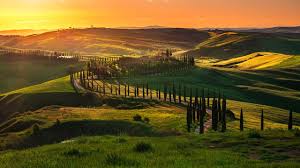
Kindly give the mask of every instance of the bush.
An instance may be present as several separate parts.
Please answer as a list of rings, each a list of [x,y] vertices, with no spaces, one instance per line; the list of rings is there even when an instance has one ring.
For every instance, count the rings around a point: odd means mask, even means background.
[[[145,116],[144,121],[145,123],[149,123],[150,121],[150,119],[146,117]]]
[[[294,137],[300,137],[300,130],[299,129],[295,129],[294,135],[296,136]]]
[[[134,121],[142,121],[142,117],[138,114],[136,114],[133,118]]]
[[[152,151],[153,150],[152,145],[144,142],[139,142],[141,143],[136,144],[134,148],[135,151],[138,152],[145,152]]]
[[[37,135],[40,131],[39,125],[38,124],[34,124],[32,129],[32,133],[35,135]]]
[[[259,132],[260,131],[255,130],[251,130],[248,134],[248,138],[261,138],[261,136]]]
[[[111,154],[107,154],[105,160],[108,165],[119,166],[132,166],[137,165],[137,162],[133,160],[128,160],[130,159],[125,158],[120,155],[116,153],[109,153]]]
[[[58,127],[60,125],[60,121],[61,120],[57,119],[55,125],[56,126]]]
[[[70,156],[80,156],[80,151],[76,149],[72,149],[63,153],[65,154],[63,155]]]

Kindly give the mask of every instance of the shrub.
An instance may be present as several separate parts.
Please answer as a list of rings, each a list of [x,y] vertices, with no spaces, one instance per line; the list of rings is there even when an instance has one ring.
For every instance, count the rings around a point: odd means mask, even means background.
[[[55,125],[55,126],[59,126],[60,125],[60,121],[61,120],[57,119]]]
[[[133,118],[134,121],[142,121],[142,117],[138,114],[136,114]]]
[[[36,135],[40,132],[40,129],[38,124],[34,124],[32,128],[32,132],[35,136]]]
[[[80,151],[76,149],[71,149],[69,150],[65,152],[64,151],[64,155],[69,156],[79,156],[80,155]]]
[[[295,129],[294,135],[297,137],[300,137],[300,130],[299,129]]]
[[[259,132],[260,131],[255,130],[251,130],[248,134],[248,138],[261,138],[261,136]]]
[[[139,142],[141,143],[137,143],[134,148],[135,151],[138,152],[145,152],[152,151],[153,150],[152,145],[144,142]]]
[[[150,119],[146,117],[145,116],[144,121],[145,123],[149,123],[150,121]]]
[[[119,143],[123,143],[127,142],[127,140],[123,138],[118,138],[116,141]]]
[[[119,166],[132,166],[137,165],[137,162],[133,160],[130,160],[116,153],[109,153],[111,154],[107,154],[105,160],[108,165]]]

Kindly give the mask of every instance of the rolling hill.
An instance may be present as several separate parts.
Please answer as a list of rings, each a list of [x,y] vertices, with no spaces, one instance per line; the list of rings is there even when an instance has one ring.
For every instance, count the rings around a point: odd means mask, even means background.
[[[154,51],[163,50],[167,48],[171,48],[176,51],[179,50],[192,48],[197,44],[209,38],[210,36],[208,32],[195,30],[196,29],[178,29],[174,28],[156,29],[120,29],[98,28],[90,28],[88,29],[71,29],[48,32],[42,34],[23,37],[19,36],[11,37],[2,36],[0,39],[0,46],[4,46],[29,49],[40,49],[64,51],[79,52],[84,54],[113,55],[123,55],[148,54]]]
[[[299,56],[294,56],[282,54],[265,52],[256,52],[258,53],[253,53],[248,55],[230,59],[228,60],[221,61],[217,63],[214,64],[214,66],[224,67],[231,68],[236,68],[242,70],[257,70],[262,69],[283,68],[291,68],[300,66],[299,62],[300,58]]]
[[[219,59],[225,59],[232,58],[249,54],[256,52],[274,52],[283,54],[296,55],[300,54],[300,34],[281,34],[259,33],[249,33],[227,32],[223,33],[219,33],[213,36],[209,39],[199,44],[193,49],[186,52],[186,54],[197,56],[211,57]]]

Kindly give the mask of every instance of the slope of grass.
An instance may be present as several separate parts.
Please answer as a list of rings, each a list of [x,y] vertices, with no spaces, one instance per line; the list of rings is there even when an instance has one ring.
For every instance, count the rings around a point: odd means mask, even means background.
[[[70,83],[70,79],[69,75],[64,77],[48,81],[40,84],[34,85],[20,89],[10,92],[2,94],[2,96],[14,94],[27,94],[42,93],[46,93],[57,92],[55,93],[62,92],[74,92],[74,90]]]
[[[264,69],[277,67],[280,65],[281,68],[286,67],[293,67],[298,66],[300,65],[296,60],[298,58],[292,58],[298,56],[293,56],[275,53],[264,52],[260,52],[258,53],[254,53],[244,56],[227,60],[219,62],[213,65],[217,66],[235,68],[243,70]],[[288,61],[287,64],[283,62]],[[289,60],[291,59],[295,60],[294,61]]]
[[[261,134],[262,138],[248,138],[249,132],[242,133],[210,134],[199,136],[161,137],[143,137],[111,136],[82,137],[67,141],[59,144],[49,145],[31,149],[18,151],[10,151],[2,153],[0,157],[0,166],[5,168],[8,167],[57,167],[55,168],[64,167],[181,167],[231,167],[296,167],[300,164],[297,155],[299,151],[299,137],[295,137],[292,132],[277,131],[273,132],[269,131]],[[151,146],[150,150],[143,152],[139,152],[135,150],[136,146],[142,142]]]
[[[9,60],[0,58],[0,94],[18,89],[29,86],[37,84],[58,78],[67,75],[67,71],[71,64],[55,63],[57,64],[50,63],[46,60],[37,60],[29,59],[31,60],[21,59],[15,59]]]

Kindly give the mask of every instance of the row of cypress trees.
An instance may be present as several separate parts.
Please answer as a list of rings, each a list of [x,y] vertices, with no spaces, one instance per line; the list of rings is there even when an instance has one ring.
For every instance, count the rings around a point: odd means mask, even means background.
[[[199,126],[199,130],[200,134],[204,133],[204,118],[207,113],[210,109],[208,109],[206,105],[207,105],[206,102],[208,102],[208,98],[206,98],[203,96],[198,99],[197,95],[194,102],[190,102],[188,103],[186,116],[187,128],[188,132],[190,132],[193,124]],[[218,98],[214,97],[213,100],[211,111],[212,129],[215,131],[217,131],[220,124],[221,124],[221,131],[224,132],[226,131],[226,111],[227,113],[226,104],[226,98],[221,99],[220,93]]]
[[[288,130],[292,130],[293,126],[293,111],[291,110],[289,110],[288,125]],[[244,131],[244,117],[243,110],[241,107],[240,116],[240,131]],[[265,127],[264,122],[264,111],[262,108],[260,118],[260,130],[263,131]]]

